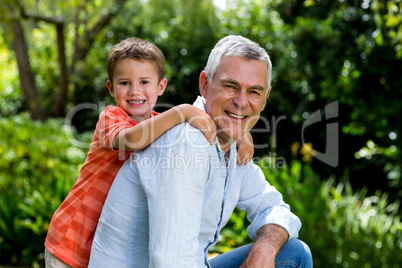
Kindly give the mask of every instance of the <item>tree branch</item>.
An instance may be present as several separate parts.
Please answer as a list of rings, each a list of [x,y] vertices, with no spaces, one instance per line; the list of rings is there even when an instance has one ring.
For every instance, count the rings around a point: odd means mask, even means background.
[[[56,100],[54,110],[55,108],[55,116],[59,117],[60,116],[64,115],[64,110],[67,100],[68,89],[69,83],[69,75],[67,65],[66,55],[65,50],[66,50],[65,45],[64,24],[56,24],[58,54],[60,70],[60,91],[58,95]]]
[[[114,13],[109,12],[107,13],[101,17],[97,24],[90,30],[86,32],[85,36],[81,39],[81,43],[79,40],[76,44],[73,57],[72,66],[75,66],[76,63],[81,60],[84,60],[88,53],[94,41],[96,36],[99,32],[101,30],[105,27],[114,15]]]
[[[80,17],[81,12],[84,10],[86,3],[87,5],[88,0],[84,0],[86,1],[82,1],[78,7],[75,18],[74,17],[75,33],[74,46],[73,44],[74,50],[73,59],[74,59],[75,58],[75,54],[78,49],[80,41],[80,35],[78,34],[79,30],[79,25],[80,25],[82,20]],[[75,61],[73,60],[69,72],[72,73],[73,73],[75,65]]]
[[[59,24],[64,24],[65,22],[64,18],[62,17],[49,17],[32,13],[31,12],[27,12],[23,6],[20,2],[21,1],[16,1],[16,5],[17,5],[21,15],[24,19],[32,19],[38,21],[43,21],[48,23]]]
[[[100,18],[98,22],[94,26],[94,27],[86,32],[84,37],[81,42],[77,42],[74,52],[72,63],[72,68],[79,60],[84,60],[88,53],[97,35],[110,21],[119,10],[123,7],[126,0],[116,0],[115,3],[116,8],[113,11],[109,11]]]
[[[42,21],[47,23],[54,24],[56,28],[57,38],[57,42],[58,54],[60,70],[60,90],[57,95],[56,100],[54,106],[54,110],[55,116],[62,116],[64,113],[64,109],[67,99],[68,87],[69,83],[68,79],[69,75],[68,72],[66,56],[65,51],[65,40],[64,31],[65,19],[62,17],[49,17],[32,13],[26,11],[22,4],[18,0],[16,3],[20,11],[21,17],[25,19],[32,19],[36,21]]]
[[[48,117],[47,113],[44,110],[39,99],[39,94],[38,90],[36,86],[34,74],[30,66],[30,62],[23,28],[19,20],[14,20],[10,25],[12,29],[13,33],[13,38],[12,45],[15,52],[19,71],[19,76],[22,88],[25,96],[25,100],[31,113],[33,119],[36,120],[45,121]]]

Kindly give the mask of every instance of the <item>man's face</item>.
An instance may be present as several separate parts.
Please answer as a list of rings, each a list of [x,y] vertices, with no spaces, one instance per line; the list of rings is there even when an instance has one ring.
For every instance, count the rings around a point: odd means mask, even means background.
[[[208,81],[204,72],[201,73],[200,80],[200,93],[206,100],[206,111],[214,120],[217,127],[218,137],[223,149],[229,146],[235,141],[251,129],[257,122],[261,112],[264,108],[270,91],[267,87],[268,75],[267,63],[257,60],[249,60],[236,56],[228,56],[222,58],[216,74],[212,81]]]

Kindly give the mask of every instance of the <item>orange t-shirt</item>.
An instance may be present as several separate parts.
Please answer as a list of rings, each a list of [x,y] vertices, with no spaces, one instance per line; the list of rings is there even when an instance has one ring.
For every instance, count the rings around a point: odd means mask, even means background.
[[[97,124],[92,143],[85,162],[81,170],[78,178],[75,184],[66,198],[54,214],[51,220],[45,243],[45,246],[50,253],[71,266],[79,268],[87,267],[89,262],[90,252],[95,231],[104,203],[110,188],[115,177],[120,168],[133,152],[131,151],[121,151],[113,149],[113,141],[117,133],[123,129],[135,126],[138,122],[130,118],[124,110],[115,106],[107,106],[105,110],[101,113]],[[151,117],[158,113],[152,111]]]

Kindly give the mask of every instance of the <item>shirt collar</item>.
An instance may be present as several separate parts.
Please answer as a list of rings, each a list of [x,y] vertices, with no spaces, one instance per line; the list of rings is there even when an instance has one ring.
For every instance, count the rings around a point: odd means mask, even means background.
[[[206,112],[205,103],[206,100],[205,99],[203,96],[198,96],[196,100],[194,101],[193,106],[194,106]],[[224,153],[221,147],[217,136],[216,139],[215,143],[216,147],[219,152]],[[226,152],[231,154],[236,151],[236,142],[234,142],[231,146],[228,152]]]
[[[204,111],[206,111],[205,105],[205,101],[206,101],[204,97],[200,96],[199,95],[193,104],[193,106],[194,106]]]

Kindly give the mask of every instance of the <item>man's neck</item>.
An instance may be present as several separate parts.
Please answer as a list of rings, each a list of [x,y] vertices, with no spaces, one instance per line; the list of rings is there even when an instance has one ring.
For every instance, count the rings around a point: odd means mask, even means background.
[[[229,139],[222,137],[218,136],[218,138],[221,148],[224,152],[226,154],[229,150],[231,146],[235,141],[236,143],[236,140]]]

